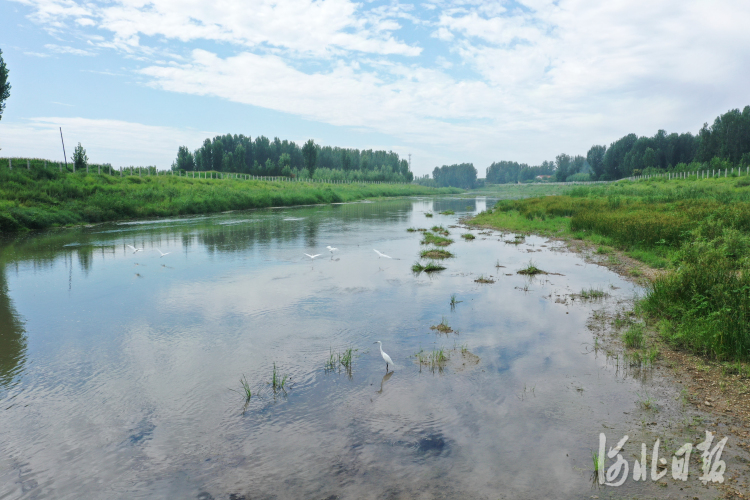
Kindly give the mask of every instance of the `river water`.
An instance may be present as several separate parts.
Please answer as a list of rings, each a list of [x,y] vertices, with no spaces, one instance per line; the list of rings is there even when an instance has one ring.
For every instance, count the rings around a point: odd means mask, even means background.
[[[591,487],[592,457],[602,431],[615,441],[629,430],[628,416],[643,390],[643,379],[625,376],[605,356],[595,354],[587,322],[594,309],[611,308],[634,295],[634,285],[543,238],[530,236],[519,245],[503,243],[514,236],[472,230],[474,242],[459,238],[467,229],[450,228],[455,258],[445,261],[447,270],[429,275],[410,272],[420,250],[420,233],[405,230],[452,224],[493,204],[487,199],[425,198],[227,213],[210,216],[99,225],[23,236],[3,241],[0,257],[0,498],[193,498],[198,499],[321,498],[588,498],[605,492]],[[444,347],[451,360],[439,368],[418,364],[414,354]],[[607,291],[612,297],[594,303],[559,299],[589,286]],[[330,354],[354,348],[352,369],[324,370]],[[539,268],[556,273],[531,280],[515,273],[533,260]],[[612,492],[621,495],[663,489],[631,481]],[[379,339],[395,364],[388,375],[376,344]],[[283,390],[271,387],[274,365],[279,375],[288,377]],[[429,328],[444,320],[455,331],[444,335]],[[247,380],[253,395],[246,405],[239,379]],[[481,274],[496,283],[475,283]],[[305,254],[323,254],[312,262]]]

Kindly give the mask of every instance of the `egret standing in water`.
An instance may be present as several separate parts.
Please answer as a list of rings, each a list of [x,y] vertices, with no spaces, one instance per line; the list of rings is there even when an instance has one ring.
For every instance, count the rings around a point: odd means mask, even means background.
[[[329,246],[326,247],[329,251],[331,254],[331,259],[333,255],[333,252],[338,250],[338,249],[329,245]]]
[[[383,351],[382,347],[382,343],[381,341],[377,341],[373,343],[375,344],[379,344],[380,352],[381,355],[383,359],[386,363],[386,372],[388,372],[388,365],[394,365],[395,369],[395,365],[389,355]]]

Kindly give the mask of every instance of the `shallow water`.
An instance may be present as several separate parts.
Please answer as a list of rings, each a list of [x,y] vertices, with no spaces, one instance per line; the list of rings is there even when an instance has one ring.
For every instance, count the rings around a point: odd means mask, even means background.
[[[451,228],[455,258],[446,261],[447,270],[428,276],[410,272],[420,249],[420,233],[406,233],[406,228],[456,224],[457,217],[482,211],[492,199],[407,199],[390,201],[227,213],[213,216],[103,225],[21,237],[3,243],[0,253],[0,498],[544,498],[590,498],[592,454],[604,425],[615,440],[628,431],[627,416],[644,382],[624,375],[603,357],[591,352],[592,334],[585,324],[594,308],[613,307],[634,294],[634,285],[540,237],[528,237],[523,245],[504,244],[498,231],[463,242],[463,229]],[[608,290],[613,296],[602,303],[556,302],[556,297],[592,286]],[[441,370],[417,365],[414,354],[444,346],[453,359]],[[352,370],[323,370],[330,351],[356,350]],[[562,274],[530,280],[514,273],[532,259],[543,270]],[[274,393],[269,385],[274,365],[292,380],[285,391]],[[655,485],[630,481],[614,493],[625,495],[655,489]],[[388,375],[375,341],[379,339],[397,366]],[[429,328],[444,318],[457,333],[442,335]],[[248,405],[238,392],[243,375],[254,393]],[[478,275],[493,276],[494,284],[476,284]],[[457,211],[452,217],[437,214],[448,208]],[[451,309],[451,293],[461,302]],[[323,254],[311,262],[304,254]],[[379,258],[374,248],[394,258]],[[126,245],[145,249],[134,254]],[[329,255],[326,244],[339,248]]]

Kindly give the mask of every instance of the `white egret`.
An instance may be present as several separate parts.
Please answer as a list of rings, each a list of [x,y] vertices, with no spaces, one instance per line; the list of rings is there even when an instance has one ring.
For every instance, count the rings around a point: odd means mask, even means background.
[[[379,258],[382,257],[390,259],[393,258],[375,249],[374,250],[379,256]]]
[[[164,253],[159,249],[157,247],[157,250],[160,254],[160,258],[165,256],[171,253],[172,252],[168,252]]]
[[[307,254],[306,253],[304,254],[312,260],[313,260],[317,257],[318,257],[323,254],[317,254],[313,255]]]
[[[134,254],[140,251],[143,251],[143,248],[136,248],[133,246],[128,244],[126,246],[132,249]]]
[[[338,249],[329,245],[329,246],[326,247],[329,252],[331,253],[331,257],[333,256],[333,252],[337,251]]]
[[[395,369],[395,365],[389,355],[384,352],[382,348],[382,343],[381,341],[377,341],[373,343],[375,344],[379,344],[380,352],[382,357],[386,363],[386,372],[388,372],[388,366],[389,364],[394,366]]]

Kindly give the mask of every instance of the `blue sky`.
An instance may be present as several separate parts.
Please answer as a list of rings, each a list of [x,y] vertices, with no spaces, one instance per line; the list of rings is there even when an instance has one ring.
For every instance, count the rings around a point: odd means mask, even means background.
[[[448,1],[405,3],[395,1],[303,0],[206,1],[202,0],[0,0],[0,48],[10,71],[11,95],[0,123],[0,155],[62,159],[58,128],[62,126],[68,151],[81,141],[92,161],[168,168],[180,144],[196,149],[205,137],[229,132],[302,141],[312,138],[321,144],[412,153],[414,173],[421,175],[444,163],[473,162],[481,174],[493,160],[512,160],[536,164],[562,153],[584,154],[592,144],[606,144],[630,132],[652,136],[660,127],[670,132],[695,131],[722,112],[750,104],[750,3],[745,0],[692,1],[688,0],[600,0]]]

